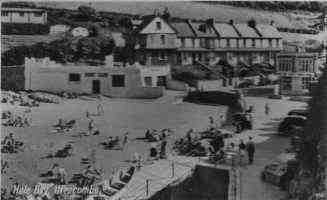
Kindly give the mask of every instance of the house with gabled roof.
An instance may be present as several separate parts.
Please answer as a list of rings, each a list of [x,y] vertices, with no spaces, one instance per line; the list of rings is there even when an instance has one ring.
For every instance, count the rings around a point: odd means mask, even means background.
[[[158,16],[150,16],[149,19],[146,19],[146,22],[141,24],[138,31],[139,41],[139,48],[140,62],[149,65],[167,65],[168,63],[175,62],[173,59],[173,55],[176,49],[176,38],[177,38],[175,29],[165,20]]]
[[[175,21],[171,18],[164,18],[157,14],[146,18],[138,29],[140,47],[138,51],[140,56],[145,63],[159,65],[163,63],[173,65],[194,65],[198,64],[215,65],[221,60],[225,60],[230,64],[235,66],[240,63],[244,63],[250,65],[257,63],[267,63],[273,65],[275,64],[276,54],[282,50],[282,38],[276,28],[271,25],[256,24],[253,20],[243,24],[235,23],[231,20],[230,22],[217,22],[213,19],[192,21],[187,19]]]

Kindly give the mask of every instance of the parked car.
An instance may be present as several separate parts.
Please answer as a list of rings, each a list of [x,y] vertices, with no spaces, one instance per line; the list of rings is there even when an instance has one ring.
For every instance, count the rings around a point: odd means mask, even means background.
[[[309,115],[309,111],[306,109],[295,109],[288,112],[289,117],[291,115],[298,115],[306,117],[310,116]]]
[[[268,98],[271,99],[282,99],[282,95],[271,94],[273,95],[269,95]]]
[[[232,116],[232,125],[235,126],[236,130],[236,133],[239,133],[246,129],[252,129],[252,121],[251,119],[252,117],[250,113],[237,113]]]
[[[265,166],[264,170],[262,171],[261,176],[262,180],[273,184],[280,187],[285,190],[289,187],[290,182],[294,176],[298,168],[299,164],[298,160],[296,158],[296,154],[294,153],[282,153],[275,159],[269,164]]]
[[[295,133],[296,127],[304,127],[306,123],[307,119],[306,117],[299,115],[291,115],[286,117],[285,117],[281,123],[280,123],[278,128],[278,132],[280,135],[284,135],[287,136],[292,135]]]

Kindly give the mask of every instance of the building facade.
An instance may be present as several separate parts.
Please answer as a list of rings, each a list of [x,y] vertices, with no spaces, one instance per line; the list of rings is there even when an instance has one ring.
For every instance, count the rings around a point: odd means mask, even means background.
[[[127,98],[156,98],[162,96],[164,91],[164,86],[168,78],[169,80],[170,69],[168,66],[164,67],[159,67],[143,66],[137,63],[124,67],[118,67],[114,66],[112,56],[108,56],[111,58],[107,57],[106,64],[102,66],[90,66],[83,64],[69,64],[65,65],[51,61],[47,58],[37,59],[33,58],[29,59],[25,58],[25,70],[24,74],[25,78],[25,89],[28,90],[54,92],[72,92],[82,94],[101,94],[112,97]]]
[[[16,8],[2,7],[1,10],[1,22],[4,23],[22,23],[41,24],[46,24],[47,22],[47,13],[46,11],[41,9],[21,8]]]
[[[257,63],[268,63],[275,66],[276,60],[276,54],[282,50],[282,38],[277,29],[270,25],[256,24],[254,22],[247,24],[235,24],[232,20],[228,23],[218,23],[211,19],[203,21],[197,21],[183,20],[175,21],[163,18],[159,16],[155,16],[150,20],[146,20],[141,25],[138,32],[140,48],[139,47],[140,62],[149,63],[153,65],[162,65],[168,63],[172,65],[193,65],[199,62],[209,65],[213,65],[219,62],[219,60],[225,60],[232,65],[236,65],[241,62],[249,65]]]
[[[278,73],[280,77],[280,88],[281,94],[297,95],[308,94],[311,83],[317,81],[317,74],[319,71],[317,63],[317,54],[313,53],[308,53],[300,52],[298,53],[282,53],[278,54],[277,59],[278,64],[277,67]]]

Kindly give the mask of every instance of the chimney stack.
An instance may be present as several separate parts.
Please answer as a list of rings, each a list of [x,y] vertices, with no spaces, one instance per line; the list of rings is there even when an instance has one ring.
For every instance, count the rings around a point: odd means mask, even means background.
[[[256,26],[256,21],[253,19],[252,19],[248,21],[248,26],[252,28],[255,28]]]
[[[212,18],[210,18],[206,20],[206,23],[211,26],[215,25],[214,24],[214,19]]]

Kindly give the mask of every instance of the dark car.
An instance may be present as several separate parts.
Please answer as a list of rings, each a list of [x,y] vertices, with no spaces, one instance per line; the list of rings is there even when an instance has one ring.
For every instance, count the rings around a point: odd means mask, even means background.
[[[273,184],[280,187],[285,190],[288,188],[290,182],[294,176],[298,167],[299,163],[297,159],[296,158],[296,154],[294,153],[282,153],[274,160],[269,164],[265,166],[265,167],[261,174],[261,178],[265,181]]]
[[[304,127],[306,123],[307,119],[306,117],[299,115],[292,115],[285,117],[283,121],[279,124],[278,131],[279,134],[282,135],[288,136],[294,134],[297,129],[297,127]]]
[[[250,113],[236,113],[238,114],[234,114],[232,118],[232,125],[235,126],[236,130],[236,133],[239,133],[243,131],[244,130],[248,129],[252,129],[252,121],[251,119],[252,117]]]
[[[288,114],[289,116],[294,115],[298,115],[306,117],[310,116],[309,115],[309,111],[305,109],[294,109],[296,110],[292,110],[288,112]]]

